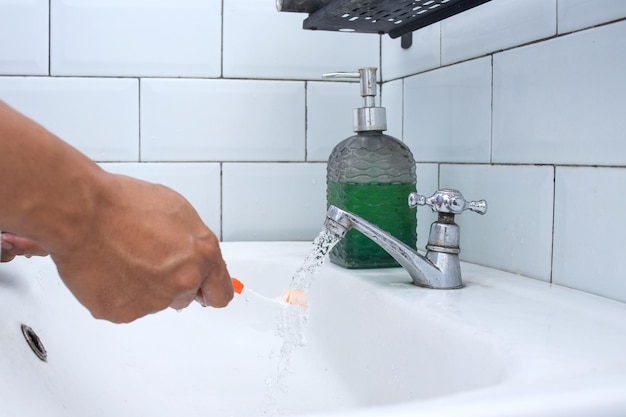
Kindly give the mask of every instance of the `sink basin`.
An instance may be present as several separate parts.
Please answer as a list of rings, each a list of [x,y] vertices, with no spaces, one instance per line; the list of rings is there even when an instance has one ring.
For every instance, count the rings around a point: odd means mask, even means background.
[[[283,306],[254,297],[238,295],[226,309],[204,309],[195,304],[182,311],[168,310],[123,326],[93,319],[63,285],[50,258],[31,258],[0,265],[0,335],[3,353],[0,357],[0,392],[3,414],[18,416],[120,417],[321,415],[331,416],[626,416],[626,304],[471,264],[462,264],[465,289],[441,291],[416,287],[403,269],[348,270],[326,263],[310,290],[306,345],[295,350],[289,360],[288,372],[278,375],[283,339],[275,333]],[[257,292],[275,298],[288,286],[292,275],[312,247],[308,242],[231,242],[221,245],[231,273]],[[47,362],[40,360],[26,342],[21,329],[23,323],[33,329],[47,353]]]

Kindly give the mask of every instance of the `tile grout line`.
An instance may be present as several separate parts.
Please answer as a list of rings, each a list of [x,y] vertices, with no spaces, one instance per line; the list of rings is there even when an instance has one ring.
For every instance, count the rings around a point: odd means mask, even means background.
[[[553,167],[553,186],[552,195],[553,199],[552,204],[552,227],[551,236],[550,259],[549,284],[554,284],[554,275],[553,271],[554,267],[554,257],[555,235],[555,231],[556,209],[556,175],[557,167],[555,164]]]
[[[308,159],[308,103],[308,90],[309,84],[307,80],[304,83],[304,162],[309,162]]]
[[[558,12],[559,8],[559,0],[556,0],[555,3],[555,9],[556,7],[555,14],[555,32],[558,37],[559,31],[559,16]]]
[[[143,162],[142,153],[142,117],[141,106],[142,102],[141,97],[141,78],[137,78],[138,88],[138,162]]]
[[[222,0],[221,3],[221,28],[220,37],[221,35],[220,44],[220,77],[218,78],[224,78],[224,0]]]
[[[493,155],[494,129],[494,55],[491,55],[491,63],[490,67],[491,71],[490,96],[490,157],[489,155],[490,164],[493,164],[494,160]]]
[[[220,172],[220,182],[219,189],[220,193],[219,204],[219,224],[220,230],[219,237],[219,241],[223,243],[224,236],[223,223],[224,225],[223,218],[223,203],[224,187],[223,182],[224,184],[223,177],[223,170],[224,162],[219,162]]]
[[[402,79],[401,84],[401,129],[402,141],[406,143],[405,134],[405,79]]]
[[[51,76],[51,62],[52,42],[52,38],[51,40],[52,32],[52,16],[51,18],[52,10],[52,0],[49,0],[48,3],[49,8],[48,9],[48,76]]]
[[[438,23],[439,27],[439,59],[438,68],[440,68],[444,65],[442,65],[443,59],[442,60],[443,50],[443,36],[442,31],[441,22]]]

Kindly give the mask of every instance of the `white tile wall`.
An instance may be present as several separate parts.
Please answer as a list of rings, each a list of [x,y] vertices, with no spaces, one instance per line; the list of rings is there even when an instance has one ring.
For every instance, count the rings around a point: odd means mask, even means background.
[[[338,71],[353,71],[361,67],[378,66],[379,60],[379,39],[378,35],[315,31],[303,31],[302,22],[307,15],[299,13],[276,13],[275,0],[232,0],[224,2],[224,77],[280,78],[320,80],[323,73]]]
[[[48,75],[48,0],[0,0],[0,75]]]
[[[404,81],[404,140],[411,148],[417,161],[434,162],[490,162],[491,108],[491,57],[486,57],[408,77]]]
[[[494,107],[493,162],[621,165],[626,164],[626,119],[624,111],[626,105],[626,21],[568,35],[544,42],[494,55]]]
[[[391,39],[388,35],[382,36],[381,41],[382,49],[381,54],[383,59],[387,65],[383,69],[382,75],[384,81],[392,80],[396,78],[414,74],[420,72],[438,67],[441,62],[441,57],[440,50],[441,42],[440,23],[436,23],[412,33],[412,41],[415,46],[407,49],[403,49],[400,44],[400,38],[395,39]]]
[[[466,199],[471,200],[485,199],[488,203],[488,212],[483,216],[468,211],[455,218],[461,228],[461,259],[480,264],[495,267],[545,281],[550,281],[554,182],[554,168],[546,166],[448,165],[442,165],[440,172],[440,184],[442,188],[454,188],[460,190]]]
[[[141,160],[149,161],[303,161],[305,153],[304,146],[305,120],[305,82],[244,80],[207,80],[143,79],[141,83]]]
[[[412,48],[405,50],[386,36],[302,31],[303,14],[276,13],[273,0],[0,0],[0,75],[0,98],[26,113],[98,161],[125,161],[103,164],[106,168],[169,185],[190,199],[205,221],[226,240],[312,239],[320,230],[325,210],[325,158],[336,141],[351,134],[351,110],[359,101],[356,85],[319,80],[323,72],[381,66],[383,105],[388,108],[389,133],[407,141],[418,161],[418,191],[430,195],[439,185],[459,188],[468,198],[487,198],[490,207],[486,217],[468,213],[457,218],[462,228],[462,258],[626,301],[623,279],[605,266],[608,256],[618,257],[626,247],[614,231],[624,227],[612,207],[620,207],[626,177],[624,109],[626,105],[625,2],[618,0],[496,0],[415,33]],[[428,209],[418,211],[418,246],[423,248],[434,216]],[[591,243],[599,240],[610,249],[598,252]]]
[[[51,0],[51,74],[57,75],[136,76],[186,76],[219,77],[221,72],[221,0],[132,0],[120,1],[98,0]]]
[[[223,168],[223,239],[227,241],[270,240],[311,240],[322,230],[326,209],[326,163],[269,163],[265,164],[255,163],[224,163]]]
[[[390,82],[384,83],[380,91],[381,95],[380,104],[386,108],[387,122],[387,129],[386,134],[390,135],[402,140],[403,136],[403,99],[404,79],[400,79]]]
[[[439,186],[459,188],[468,198],[486,198],[489,203],[489,212],[482,217],[470,213],[457,217],[462,229],[462,258],[624,301],[626,290],[618,258],[626,247],[615,231],[624,228],[616,210],[624,204],[621,197],[626,179],[626,117],[626,76],[625,49],[626,3],[618,0],[585,1],[581,0],[493,0],[486,4],[442,22],[440,66],[426,69],[416,63],[399,61],[384,50],[389,46],[383,39],[382,74],[399,74],[404,85],[403,136],[419,159],[429,161],[437,168]],[[469,149],[480,115],[489,122],[490,130],[483,127],[482,142],[477,153]],[[492,66],[483,68],[490,80],[477,83],[479,71],[466,71],[462,65],[491,59]],[[429,54],[430,46],[413,43],[413,56]],[[447,113],[461,118],[439,116]],[[425,144],[429,136],[437,139]],[[594,242],[602,242],[603,251]]]
[[[622,0],[558,0],[558,32],[563,33],[584,28],[595,25],[626,17],[626,2]]]
[[[362,106],[362,99],[360,95],[360,88],[358,83],[314,82],[307,82],[307,161],[327,161],[330,154],[335,145],[344,139],[354,134],[353,127],[352,109]]]
[[[219,163],[100,163],[101,167],[110,172],[134,177],[142,180],[165,185],[173,189],[182,195],[191,203],[202,219],[219,238],[221,231],[221,168]]]
[[[441,25],[441,60],[442,64],[456,62],[551,36],[556,33],[556,0],[493,0],[487,3],[443,21]]]
[[[139,128],[138,79],[21,77],[0,77],[0,98],[7,103],[36,121],[93,159],[99,161],[137,161],[139,156],[138,138]]]
[[[625,246],[623,236],[626,225],[626,218],[621,212],[626,203],[626,170],[622,168],[558,167],[556,173],[556,191],[553,282],[580,289],[626,302],[626,280],[623,272],[626,268]]]

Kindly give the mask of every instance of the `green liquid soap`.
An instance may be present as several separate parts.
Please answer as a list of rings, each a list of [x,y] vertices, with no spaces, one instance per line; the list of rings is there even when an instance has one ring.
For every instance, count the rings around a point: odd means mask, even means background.
[[[327,197],[328,205],[334,205],[357,215],[374,224],[414,249],[416,248],[417,234],[416,230],[417,226],[416,209],[408,207],[407,198],[410,193],[416,191],[416,183],[380,183],[364,184],[328,182],[327,187]],[[378,268],[399,266],[397,262],[385,251],[373,241],[355,229],[351,229],[339,242],[330,253],[331,262],[347,268],[355,269],[360,268]]]
[[[360,90],[364,106],[353,110],[353,125],[354,135],[343,140],[334,147],[329,157],[327,167],[327,203],[356,214],[413,248],[416,246],[416,210],[408,207],[407,199],[410,193],[416,191],[416,164],[411,151],[404,142],[383,133],[386,129],[386,110],[382,107],[376,107],[375,100],[377,92],[376,67],[359,68],[358,74],[344,73],[345,77],[360,78]],[[347,268],[376,268],[397,266],[396,261],[374,242],[356,230],[349,230],[330,253],[330,260],[334,263]]]

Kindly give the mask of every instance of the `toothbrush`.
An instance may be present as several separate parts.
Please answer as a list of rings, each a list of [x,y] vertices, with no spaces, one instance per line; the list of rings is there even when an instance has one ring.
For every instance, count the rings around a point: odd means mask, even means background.
[[[307,293],[300,289],[285,289],[279,298],[273,298],[267,297],[252,290],[243,284],[239,279],[233,277],[231,278],[234,290],[236,294],[245,294],[273,303],[296,305],[307,307],[307,300],[308,296]]]

